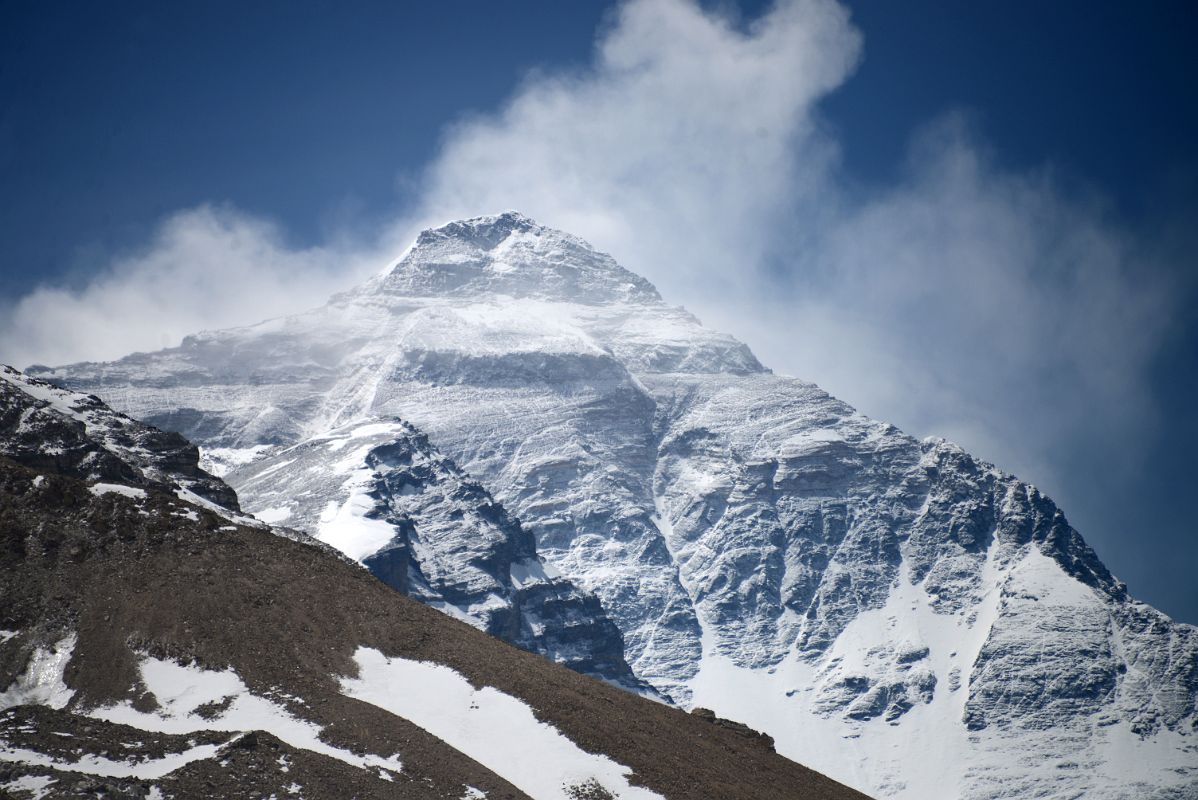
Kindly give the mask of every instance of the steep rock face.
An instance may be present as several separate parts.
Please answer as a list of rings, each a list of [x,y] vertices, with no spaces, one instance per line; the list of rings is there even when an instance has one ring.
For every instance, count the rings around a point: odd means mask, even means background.
[[[218,457],[251,460],[259,447],[299,443],[353,421],[402,417],[429,434],[440,450],[478,480],[535,535],[542,557],[583,589],[594,592],[624,635],[626,656],[637,675],[684,704],[696,704],[769,733],[782,751],[873,793],[893,797],[1124,796],[1166,792],[1195,797],[1198,639],[1194,631],[1131,599],[1046,496],[943,441],[916,441],[891,426],[867,419],[810,384],[768,373],[741,343],[708,329],[581,240],[508,213],[429,230],[390,272],[308,313],[256,326],[191,337],[171,351],[44,371],[49,376],[104,394],[129,413],[186,432]]]
[[[624,659],[623,638],[593,595],[583,593],[539,558],[534,537],[477,483],[429,443],[427,436],[399,419],[348,423],[294,446],[278,449],[228,473],[225,477],[238,485],[245,503],[263,519],[312,532],[316,538],[356,560],[393,588],[532,652],[635,691],[652,691],[634,676]]]
[[[113,481],[130,485],[190,493],[235,512],[239,510],[236,494],[227,484],[199,467],[199,450],[177,433],[160,430],[112,410],[96,396],[70,392],[28,376],[8,366],[0,365],[0,454],[33,468],[43,468],[91,481]]]

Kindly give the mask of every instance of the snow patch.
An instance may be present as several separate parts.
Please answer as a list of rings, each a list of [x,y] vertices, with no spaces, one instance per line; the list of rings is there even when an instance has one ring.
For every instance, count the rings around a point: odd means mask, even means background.
[[[132,487],[118,484],[102,483],[97,483],[89,487],[89,491],[94,495],[98,497],[108,494],[113,493],[136,499],[144,499],[146,496],[146,491],[140,488]]]
[[[587,753],[552,726],[539,721],[525,702],[491,687],[475,689],[466,678],[445,665],[386,657],[377,650],[361,647],[354,653],[360,677],[341,679],[341,692],[410,720],[539,800],[571,800],[566,789],[594,781],[622,800],[646,800],[662,796],[645,788],[629,784],[630,769],[602,755]]]
[[[386,768],[397,771],[403,769],[398,754],[388,757],[373,755],[360,756],[328,744],[320,739],[321,726],[294,716],[280,705],[250,692],[241,679],[233,670],[215,671],[146,656],[139,665],[142,682],[158,701],[159,707],[154,714],[135,710],[130,701],[95,709],[91,716],[153,732],[184,734],[208,730],[237,732],[256,730],[265,731],[294,747],[325,755],[362,769]],[[207,705],[209,710],[227,701],[227,705],[215,715],[206,717],[197,712]]]
[[[536,558],[532,558],[512,563],[510,569],[511,583],[518,588],[522,588],[539,583],[548,583],[554,578],[560,577],[560,572]]]
[[[179,753],[169,754],[161,758],[144,761],[129,762],[114,760],[93,755],[84,755],[76,762],[67,762],[52,758],[40,752],[21,748],[0,747],[0,760],[47,767],[62,771],[106,777],[121,777],[143,779],[158,779],[192,762],[214,756],[220,748],[216,745],[200,745]]]
[[[371,423],[357,426],[349,432],[349,439],[357,439],[380,436],[393,433],[399,428],[395,423],[386,422],[382,423]]]
[[[68,704],[74,693],[63,681],[64,670],[70,660],[77,641],[76,635],[72,633],[48,649],[40,647],[36,648],[24,671],[0,696],[0,711],[20,705],[43,705],[55,709],[62,709]]]
[[[370,518],[366,515],[375,508],[375,501],[369,495],[369,483],[373,472],[368,468],[361,468],[343,487],[349,492],[348,498],[341,504],[331,500],[321,515],[317,528],[316,538],[336,548],[352,559],[359,561],[376,552],[393,539],[397,532],[385,521]]]
[[[291,517],[292,511],[290,507],[284,506],[280,506],[262,509],[255,514],[258,519],[269,524],[275,524],[283,522]]]
[[[23,775],[0,786],[0,787],[10,792],[18,791],[30,793],[33,800],[40,800],[49,794],[49,787],[56,782],[54,778],[48,776],[34,775]]]

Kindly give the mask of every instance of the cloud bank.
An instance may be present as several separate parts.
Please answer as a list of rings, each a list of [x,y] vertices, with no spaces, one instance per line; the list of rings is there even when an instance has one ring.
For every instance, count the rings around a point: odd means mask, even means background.
[[[0,313],[0,359],[24,367],[31,363],[60,364],[83,360],[112,360],[136,351],[149,351],[177,345],[185,334],[249,323],[322,304],[336,288],[376,270],[384,255],[360,244],[295,249],[287,246],[282,232],[274,225],[229,208],[205,206],[176,213],[161,223],[153,239],[140,249],[111,259],[83,287],[43,286]]]
[[[0,326],[6,359],[55,363],[162,347],[197,329],[248,323],[316,304],[327,294],[382,266],[421,225],[512,208],[582,236],[657,283],[665,296],[746,340],[773,369],[815,381],[872,415],[893,421],[915,434],[944,434],[1063,495],[1084,493],[1065,477],[1067,460],[1089,451],[1134,468],[1136,442],[1155,417],[1142,380],[1177,299],[1143,263],[1133,238],[1110,223],[1098,206],[1064,194],[1048,173],[1016,174],[993,165],[966,125],[947,117],[915,139],[904,178],[889,187],[851,187],[841,171],[836,136],[819,117],[819,100],[850,79],[863,45],[846,9],[831,0],[786,0],[749,22],[684,0],[630,0],[617,8],[597,39],[591,66],[568,74],[533,74],[495,114],[460,121],[445,132],[439,155],[427,168],[410,212],[368,242],[296,251],[271,226],[229,210],[197,209],[170,218],[145,251],[115,260],[81,290],[45,288],[19,301]]]
[[[892,419],[912,431],[946,436],[1054,491],[1063,485],[1067,456],[1113,454],[1112,471],[1124,479],[1138,469],[1139,443],[1156,422],[1146,374],[1167,333],[1178,295],[1132,237],[1109,220],[1099,205],[1065,197],[1048,174],[1010,174],[993,166],[958,121],[948,119],[918,136],[904,181],[842,211],[807,253],[795,253],[789,294],[750,335],[770,361],[823,384],[873,415]]]

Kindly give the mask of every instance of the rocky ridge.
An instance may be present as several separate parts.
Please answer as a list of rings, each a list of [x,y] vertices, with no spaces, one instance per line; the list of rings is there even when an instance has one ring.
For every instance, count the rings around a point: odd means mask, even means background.
[[[428,442],[428,437],[400,419],[387,419],[345,424],[294,446],[278,449],[226,474],[252,502],[260,518],[310,531],[318,539],[366,566],[376,577],[401,592],[531,652],[634,691],[654,695],[652,688],[635,678],[625,660],[622,635],[593,595],[585,594],[540,559],[533,536],[478,484]],[[331,476],[327,468],[330,453],[337,459]]]
[[[235,492],[225,483],[199,467],[199,449],[177,433],[160,430],[112,410],[97,397],[68,391],[28,376],[8,366],[0,365],[0,453],[28,466],[46,469],[89,481],[107,481],[193,496],[235,512],[240,510]]]

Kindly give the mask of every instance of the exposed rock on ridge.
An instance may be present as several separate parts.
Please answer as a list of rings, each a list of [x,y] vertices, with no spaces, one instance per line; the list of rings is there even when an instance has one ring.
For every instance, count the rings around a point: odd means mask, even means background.
[[[639,692],[652,693],[652,689],[634,677],[624,658],[623,637],[593,595],[584,594],[539,558],[534,537],[478,484],[432,446],[424,434],[397,418],[346,424],[322,435],[272,453],[227,474],[265,518],[312,532],[320,540],[359,561],[391,587],[523,648],[575,669]]]
[[[160,430],[112,410],[96,396],[67,391],[24,374],[8,366],[0,365],[0,453],[32,468],[42,468],[90,481],[111,481],[163,491],[184,490],[232,511],[239,511],[236,493],[226,484],[199,467],[199,449],[177,433]]]

